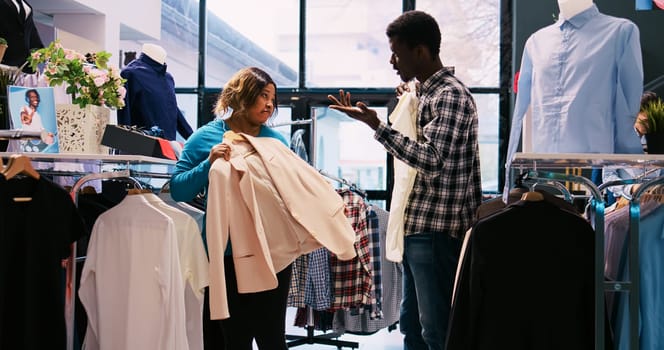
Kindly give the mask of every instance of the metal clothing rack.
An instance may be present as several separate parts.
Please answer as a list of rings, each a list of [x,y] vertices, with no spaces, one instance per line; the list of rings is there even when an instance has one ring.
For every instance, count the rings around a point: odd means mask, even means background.
[[[286,344],[289,348],[301,345],[310,344],[320,344],[337,346],[338,350],[343,347],[358,348],[359,344],[355,342],[344,341],[330,338],[339,337],[335,334],[330,334],[314,335],[314,322],[313,309],[307,306],[307,317],[306,336],[286,334],[286,339],[290,341]],[[312,166],[316,167],[316,154],[317,150],[316,146],[317,122],[316,113],[313,109],[311,119],[301,119],[282,123],[268,124],[271,127],[276,127],[296,125],[310,125],[309,144],[309,162]],[[321,174],[331,178],[336,179],[320,170]],[[366,193],[362,196],[366,199]],[[353,186],[359,190],[358,186]]]
[[[48,164],[62,163],[87,164],[94,165],[100,171],[85,172],[56,170],[52,168],[44,168],[35,169],[40,173],[57,176],[81,176],[72,187],[71,192],[75,205],[78,206],[78,193],[84,183],[94,180],[117,178],[125,178],[133,182],[138,189],[144,187],[136,178],[169,178],[175,164],[173,160],[133,155],[108,155],[65,153],[19,153],[35,161]],[[76,241],[71,246],[71,254],[66,260],[66,278],[68,282],[67,289],[72,292],[66,296],[65,305],[65,319],[67,335],[67,350],[74,350],[74,323],[76,291]],[[0,152],[0,158],[7,158],[16,153],[12,152]],[[141,170],[148,165],[151,171]]]
[[[640,211],[640,196],[649,188],[658,184],[664,183],[664,176],[644,183],[637,191],[630,202],[629,257],[629,281],[604,281],[604,216],[605,202],[601,191],[609,186],[636,183],[640,180],[613,181],[597,186],[588,179],[582,176],[561,174],[554,171],[571,167],[598,169],[605,167],[643,168],[645,174],[654,168],[664,168],[664,156],[660,155],[630,154],[584,154],[566,153],[554,154],[516,153],[510,168],[510,182],[514,182],[514,172],[528,172],[528,177],[532,179],[540,179],[577,182],[586,186],[591,194],[590,207],[594,214],[595,238],[595,350],[605,350],[605,316],[604,293],[608,291],[613,292],[629,292],[629,305],[630,349],[639,350],[638,314],[639,304],[639,290],[640,286],[638,242]]]

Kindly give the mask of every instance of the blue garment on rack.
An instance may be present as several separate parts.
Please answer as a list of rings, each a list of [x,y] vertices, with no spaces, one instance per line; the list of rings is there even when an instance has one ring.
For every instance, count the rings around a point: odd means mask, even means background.
[[[332,295],[330,273],[329,251],[325,248],[320,248],[309,253],[308,270],[306,276],[305,299],[305,304],[316,310],[327,310],[331,305]]]
[[[639,241],[638,254],[640,281],[638,320],[639,324],[639,349],[664,349],[664,338],[661,333],[664,328],[664,304],[662,300],[661,292],[664,288],[664,233],[664,206],[660,206],[647,215],[642,215],[639,226]],[[620,293],[619,299],[615,333],[615,341],[618,350],[629,350],[629,327],[630,317],[628,305],[629,301],[628,293]],[[629,263],[625,263],[620,280],[629,280]],[[626,240],[623,251],[623,260],[627,257],[628,244]],[[633,313],[631,317],[636,317]]]
[[[127,80],[125,87],[127,91],[125,98],[125,107],[117,111],[117,122],[121,125],[129,125],[148,128],[157,126],[164,131],[164,137],[169,140],[176,140],[176,130],[185,140],[194,132],[178,107],[174,87],[174,80],[171,74],[166,71],[166,64],[161,64],[142,53],[138,58],[130,62],[121,72],[121,76]]]

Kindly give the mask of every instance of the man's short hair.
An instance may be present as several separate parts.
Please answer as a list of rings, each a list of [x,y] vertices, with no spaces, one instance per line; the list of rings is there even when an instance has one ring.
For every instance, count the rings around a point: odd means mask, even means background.
[[[422,11],[413,10],[405,12],[388,25],[386,32],[387,36],[391,39],[396,38],[412,48],[418,45],[423,45],[427,47],[433,56],[438,56],[440,52],[441,39],[441,35],[439,27],[435,19],[430,15]]]

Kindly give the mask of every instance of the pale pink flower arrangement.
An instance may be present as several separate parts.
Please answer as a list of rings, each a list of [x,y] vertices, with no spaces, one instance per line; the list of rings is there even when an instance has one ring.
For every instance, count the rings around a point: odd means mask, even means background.
[[[107,64],[111,54],[105,51],[84,55],[72,50],[64,48],[56,39],[47,47],[34,51],[29,58],[29,64],[35,71],[39,71],[40,65],[43,65],[43,73],[47,82],[51,86],[58,86],[66,83],[66,92],[72,96],[72,102],[82,108],[88,105],[106,106],[115,109],[123,109],[126,91],[124,87],[125,80],[120,75],[118,69]]]

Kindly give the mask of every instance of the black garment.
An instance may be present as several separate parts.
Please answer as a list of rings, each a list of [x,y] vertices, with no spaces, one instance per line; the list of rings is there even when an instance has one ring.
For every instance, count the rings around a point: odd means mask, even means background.
[[[238,350],[252,350],[252,342],[255,338],[259,350],[284,350],[288,349],[285,336],[285,322],[288,294],[292,269],[292,264],[277,273],[278,284],[277,288],[263,292],[238,294],[235,270],[232,256],[225,256],[224,261],[228,304],[231,317],[222,321],[223,331],[227,349]]]
[[[209,287],[205,287],[204,303],[203,310],[203,333],[204,349],[215,350],[222,350],[226,349],[224,343],[224,338],[222,324],[222,320],[210,320],[209,303]]]
[[[66,343],[64,304],[64,275],[61,260],[69,256],[71,243],[86,234],[84,224],[68,192],[44,177],[37,180],[30,178],[14,178],[7,181],[0,175],[0,349],[20,349],[24,350],[51,349],[65,349]],[[15,202],[14,197],[31,197],[32,200],[25,202]]]
[[[167,66],[156,61],[142,53],[139,58],[129,63],[121,72],[121,76],[128,80],[125,84],[126,90],[125,107],[117,111],[117,123],[121,125],[129,125],[148,128],[157,126],[163,130],[165,138],[169,140],[176,140],[176,130],[185,140],[194,132],[178,107],[175,93],[173,76],[166,71]]]
[[[552,349],[585,350],[594,348],[594,231],[585,219],[546,200],[531,202],[521,200],[510,205],[503,210],[478,221],[473,228],[462,264],[448,331],[447,350],[505,349],[524,350],[536,349],[543,350]]]
[[[44,47],[34,23],[33,17],[34,11],[31,11],[27,18],[21,15],[12,0],[0,0],[0,36],[6,39],[8,43],[8,47],[3,58],[1,63],[10,66],[20,66],[26,62],[32,50]],[[32,73],[32,69],[26,65],[23,70],[25,73]],[[24,6],[31,6],[25,1]]]

